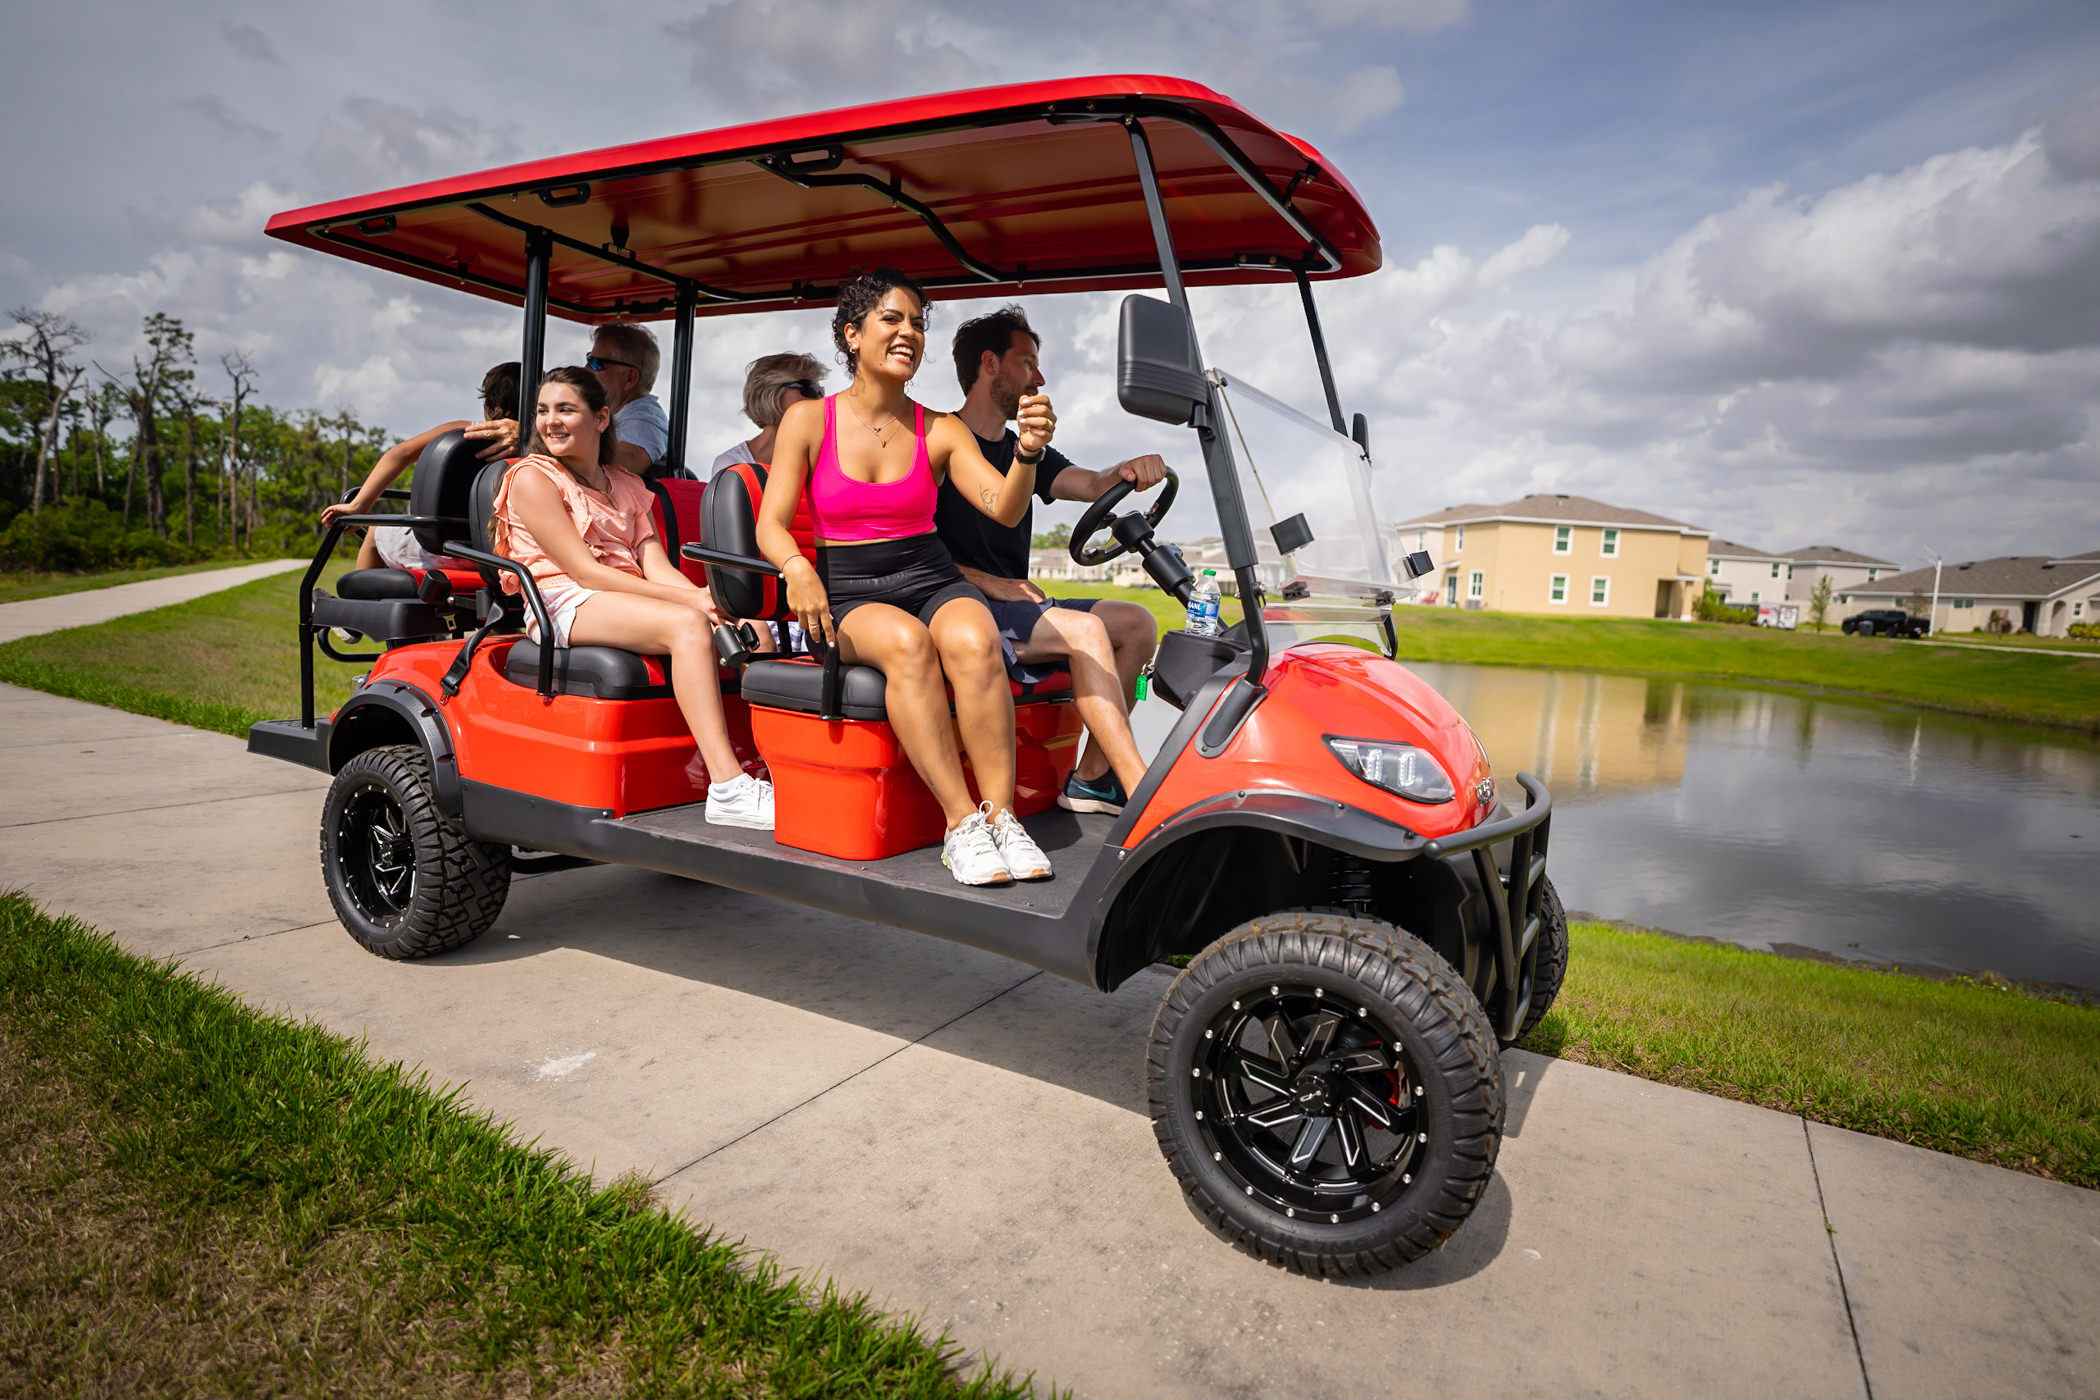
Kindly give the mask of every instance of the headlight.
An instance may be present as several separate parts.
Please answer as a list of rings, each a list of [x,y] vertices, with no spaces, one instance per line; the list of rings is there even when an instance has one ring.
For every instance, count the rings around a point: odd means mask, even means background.
[[[1341,763],[1360,779],[1414,802],[1441,803],[1453,800],[1456,792],[1450,780],[1427,752],[1406,744],[1333,737],[1324,740]]]

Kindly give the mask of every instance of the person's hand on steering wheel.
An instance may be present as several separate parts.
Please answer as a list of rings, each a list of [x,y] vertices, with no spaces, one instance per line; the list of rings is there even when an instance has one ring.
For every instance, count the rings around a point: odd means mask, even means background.
[[[1096,479],[1095,500],[1119,481],[1131,481],[1137,491],[1147,491],[1165,479],[1168,470],[1163,458],[1156,454],[1145,454],[1116,464],[1095,473]]]

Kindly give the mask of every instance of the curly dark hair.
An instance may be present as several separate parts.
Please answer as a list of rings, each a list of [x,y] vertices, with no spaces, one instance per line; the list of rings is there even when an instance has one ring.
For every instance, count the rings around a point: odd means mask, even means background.
[[[574,389],[593,413],[604,410],[609,402],[606,393],[596,374],[580,366],[563,366],[546,371],[538,384],[541,390],[550,384],[558,383]],[[609,465],[613,460],[618,441],[615,427],[609,423],[599,439],[598,465]],[[535,426],[532,433],[529,451],[544,456],[553,456]]]
[[[1027,334],[1039,348],[1042,339],[1032,328],[1022,307],[1012,304],[967,321],[958,327],[954,337],[953,350],[958,380],[966,396],[979,378],[982,353],[988,351],[1001,359],[1011,348],[1015,333]]]
[[[847,345],[845,330],[849,325],[858,328],[891,290],[902,289],[915,296],[930,324],[930,301],[924,289],[905,273],[890,267],[880,267],[857,277],[841,288],[832,324],[832,333],[835,346],[849,374],[857,373],[857,356]]]

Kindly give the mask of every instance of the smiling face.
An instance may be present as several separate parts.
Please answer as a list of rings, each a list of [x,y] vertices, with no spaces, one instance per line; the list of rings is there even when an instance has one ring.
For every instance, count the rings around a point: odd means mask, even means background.
[[[1014,331],[1010,347],[993,368],[990,389],[992,401],[1004,418],[1010,420],[1017,416],[1021,397],[1042,387],[1045,381],[1040,371],[1038,346],[1033,336],[1023,331]]]
[[[541,385],[538,393],[534,426],[539,438],[551,455],[571,466],[587,468],[598,463],[600,439],[610,423],[610,411],[606,409],[592,410],[578,389],[566,383],[551,380]]]
[[[904,288],[891,288],[858,325],[846,328],[847,346],[854,353],[857,373],[903,382],[911,380],[923,358],[926,341],[925,307],[914,294]]]

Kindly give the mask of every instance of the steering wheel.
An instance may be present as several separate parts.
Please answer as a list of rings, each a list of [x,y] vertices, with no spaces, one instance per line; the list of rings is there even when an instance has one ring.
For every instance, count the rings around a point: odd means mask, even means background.
[[[1093,567],[1116,559],[1128,552],[1130,546],[1119,540],[1100,550],[1086,549],[1086,543],[1109,519],[1114,508],[1136,489],[1136,482],[1121,478],[1087,509],[1070,537],[1068,552],[1071,559],[1082,566]],[[1143,518],[1147,534],[1161,521],[1172,505],[1178,489],[1178,477],[1172,468],[1167,468],[1158,499]]]

